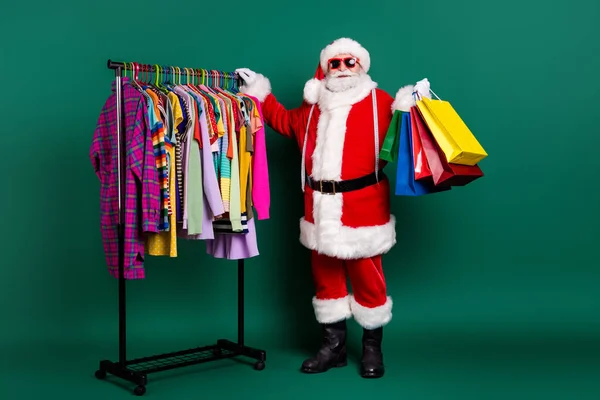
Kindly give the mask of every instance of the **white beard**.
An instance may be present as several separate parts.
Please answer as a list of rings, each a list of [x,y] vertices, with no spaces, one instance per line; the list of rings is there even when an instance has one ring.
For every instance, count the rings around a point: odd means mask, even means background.
[[[377,87],[377,83],[373,81],[368,74],[361,71],[359,74],[341,78],[334,76],[327,76],[323,79],[311,78],[305,85],[303,95],[303,99],[309,104],[319,104],[322,111],[328,110],[332,110],[339,107],[350,106],[368,96],[371,91]]]
[[[334,92],[342,92],[353,88],[357,86],[360,82],[362,77],[362,73],[359,73],[347,71],[342,72],[338,70],[335,74],[330,75],[325,78],[325,86],[329,91]],[[344,77],[340,77],[340,75],[344,75]]]

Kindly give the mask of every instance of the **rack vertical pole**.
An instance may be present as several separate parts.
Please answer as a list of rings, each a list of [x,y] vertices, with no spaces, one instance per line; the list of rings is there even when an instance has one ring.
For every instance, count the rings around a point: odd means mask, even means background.
[[[126,292],[124,272],[124,248],[125,208],[126,196],[125,173],[125,165],[126,133],[124,127],[125,119],[123,109],[122,76],[122,68],[119,66],[115,68],[115,78],[117,122],[117,139],[118,155],[117,159],[118,175],[118,216],[119,268],[118,298],[119,318],[119,362],[123,368],[127,361],[126,345]]]
[[[244,260],[239,258],[238,263],[238,342],[239,346],[244,346],[244,307],[244,269]]]

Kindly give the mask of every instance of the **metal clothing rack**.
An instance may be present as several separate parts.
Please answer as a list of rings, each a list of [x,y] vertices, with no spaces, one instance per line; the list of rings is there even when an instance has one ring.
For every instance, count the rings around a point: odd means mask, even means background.
[[[118,206],[119,213],[118,222],[119,258],[118,297],[119,321],[119,352],[118,361],[104,360],[100,361],[99,368],[95,374],[96,378],[103,379],[110,374],[135,384],[134,394],[140,396],[145,394],[149,374],[202,363],[241,356],[249,357],[255,360],[254,367],[257,371],[265,368],[266,351],[246,346],[244,340],[244,259],[238,260],[238,333],[237,342],[225,339],[219,339],[215,344],[162,354],[128,360],[127,355],[126,310],[126,281],[124,277],[124,231],[125,211],[123,205],[125,201],[125,168],[124,164],[126,147],[122,91],[122,78],[123,72],[128,66],[122,62],[114,62],[109,59],[107,64],[109,69],[115,70],[118,155],[118,193],[119,197]],[[145,70],[156,73],[156,67],[144,65]],[[166,67],[176,71],[181,71],[178,67]],[[183,74],[188,72],[184,68],[182,72],[174,72]],[[231,78],[236,78],[235,74],[227,74]],[[200,70],[191,70],[195,75]]]

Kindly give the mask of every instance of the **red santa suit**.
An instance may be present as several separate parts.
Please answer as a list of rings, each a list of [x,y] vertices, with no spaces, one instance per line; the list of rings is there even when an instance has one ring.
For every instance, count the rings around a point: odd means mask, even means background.
[[[392,318],[392,299],[387,293],[381,257],[396,244],[395,218],[390,211],[390,183],[382,171],[386,163],[378,158],[382,144],[395,109],[408,110],[412,99],[412,86],[405,86],[393,97],[378,87],[368,74],[370,64],[369,53],[352,39],[339,39],[321,51],[320,72],[304,86],[304,101],[300,107],[288,110],[272,95],[270,81],[260,74],[241,90],[260,99],[265,122],[275,131],[296,141],[302,155],[301,178],[304,195],[304,215],[300,220],[300,242],[312,252],[312,267],[316,290],[313,302],[316,319],[321,323],[332,323],[352,317],[364,328],[373,329],[387,324]],[[349,53],[357,57],[364,73],[355,87],[341,92],[327,91],[321,72],[327,70],[327,59],[342,53]],[[344,191],[340,186],[335,192],[332,181],[353,185],[355,190]],[[352,295],[346,287],[346,274],[351,279]]]

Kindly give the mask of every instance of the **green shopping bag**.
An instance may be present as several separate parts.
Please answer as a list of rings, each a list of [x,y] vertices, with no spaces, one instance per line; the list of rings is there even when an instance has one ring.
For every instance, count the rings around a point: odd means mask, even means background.
[[[389,162],[396,162],[398,154],[399,146],[399,142],[398,133],[400,130],[401,117],[401,113],[395,112],[390,123],[388,130],[384,139],[380,153],[380,158]]]

